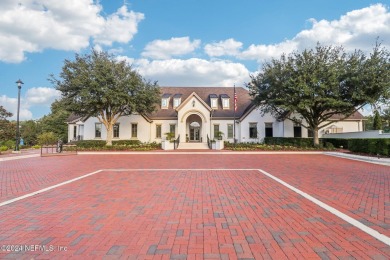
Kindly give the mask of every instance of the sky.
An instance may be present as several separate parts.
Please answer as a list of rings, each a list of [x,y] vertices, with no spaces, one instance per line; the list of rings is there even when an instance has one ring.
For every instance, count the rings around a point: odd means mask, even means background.
[[[15,82],[20,78],[24,83],[21,92],[20,120],[38,119],[50,112],[50,104],[61,96],[49,80],[51,74],[58,79],[65,59],[73,60],[76,54],[88,54],[93,48],[111,53],[119,60],[125,60],[147,80],[158,81],[159,86],[241,86],[250,81],[250,75],[254,75],[260,70],[263,63],[282,54],[314,47],[319,42],[324,45],[341,45],[348,51],[359,49],[369,53],[378,39],[382,45],[390,50],[390,1],[348,0],[272,0],[135,0],[129,1],[105,0],[68,0],[64,1],[52,0],[0,0],[0,104],[15,115],[9,119],[16,119],[18,89]]]

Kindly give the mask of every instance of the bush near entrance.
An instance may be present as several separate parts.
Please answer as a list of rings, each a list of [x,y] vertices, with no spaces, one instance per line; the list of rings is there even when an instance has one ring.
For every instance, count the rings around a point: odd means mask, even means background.
[[[134,151],[143,151],[156,150],[161,149],[161,145],[155,142],[151,143],[143,143],[138,140],[116,140],[112,141],[112,146],[107,146],[105,140],[84,140],[71,143],[76,145],[78,151],[98,151],[102,150],[119,151],[127,151],[125,150]]]

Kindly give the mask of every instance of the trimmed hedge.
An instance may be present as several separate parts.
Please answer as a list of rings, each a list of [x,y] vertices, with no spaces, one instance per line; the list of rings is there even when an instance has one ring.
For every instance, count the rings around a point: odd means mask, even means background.
[[[304,138],[286,137],[265,137],[264,140],[264,144],[271,145],[291,146],[305,148],[309,147],[313,147],[313,138]]]
[[[74,143],[79,147],[87,148],[98,147],[105,147],[106,145],[106,141],[104,140],[81,140],[83,141],[78,141]],[[130,146],[137,145],[141,145],[142,143],[138,140],[113,140],[112,142],[113,146],[118,145],[126,145]]]
[[[348,149],[353,152],[370,154],[388,156],[390,155],[390,139],[380,138],[376,139],[349,139],[348,142]]]
[[[112,146],[106,146],[106,140],[83,140],[72,143],[77,145],[79,151],[97,151],[101,150],[116,151],[120,151],[133,150],[144,151],[160,149],[162,145],[154,142],[152,143],[143,143],[138,140],[113,140]]]
[[[320,138],[320,142],[325,143],[330,143],[336,148],[340,148],[341,146],[345,149],[348,149],[348,142],[350,139],[331,138]]]

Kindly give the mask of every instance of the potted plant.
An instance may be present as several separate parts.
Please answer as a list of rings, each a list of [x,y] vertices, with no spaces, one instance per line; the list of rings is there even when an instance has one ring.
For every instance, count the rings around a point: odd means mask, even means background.
[[[219,131],[216,133],[217,135],[218,140],[222,140],[224,133],[220,131]]]
[[[165,150],[173,150],[174,148],[174,144],[175,134],[170,132],[166,132],[168,133],[165,133],[166,137],[166,140],[163,140],[161,144],[162,149]]]

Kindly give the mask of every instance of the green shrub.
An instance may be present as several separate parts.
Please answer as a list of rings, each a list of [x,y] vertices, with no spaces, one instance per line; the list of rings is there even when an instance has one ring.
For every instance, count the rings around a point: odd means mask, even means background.
[[[137,140],[115,140],[111,143],[113,143],[113,145],[141,145],[142,143],[141,141]]]
[[[328,146],[324,148],[320,148],[312,146],[303,146],[289,145],[283,144],[285,145],[273,144],[251,143],[237,143],[234,145],[233,143],[225,142],[225,149],[230,150],[248,151],[252,150],[263,151],[295,151],[316,150],[333,150],[332,144],[328,144]]]
[[[58,139],[54,133],[52,132],[46,132],[41,134],[37,137],[39,145],[52,145],[57,143]]]
[[[0,146],[0,152],[5,151],[7,151],[9,148],[6,146]]]
[[[101,148],[107,145],[105,140],[83,140],[81,141],[77,141],[76,144],[78,147],[85,148]]]
[[[82,140],[84,141],[79,141],[75,142],[75,143],[80,151],[92,151],[97,150],[120,151],[124,151],[128,150],[133,151],[152,150],[159,149],[161,148],[161,144],[155,142],[151,143],[143,143],[138,140],[114,140],[112,146],[106,146],[106,141],[104,140]]]
[[[381,138],[375,139],[370,139],[366,138],[368,139],[349,139],[348,142],[348,149],[353,152],[370,154],[388,156],[390,155],[390,139]]]
[[[348,148],[348,141],[349,139],[332,138],[320,138],[320,141],[324,143],[332,143],[334,147],[339,148],[349,149]]]
[[[313,138],[304,138],[286,137],[265,137],[264,139],[264,143],[270,145],[290,146],[306,148],[309,147],[313,147]]]
[[[8,140],[4,142],[3,145],[4,147],[5,145],[8,149],[12,149],[15,148],[16,143],[14,143],[16,142],[12,140]]]

